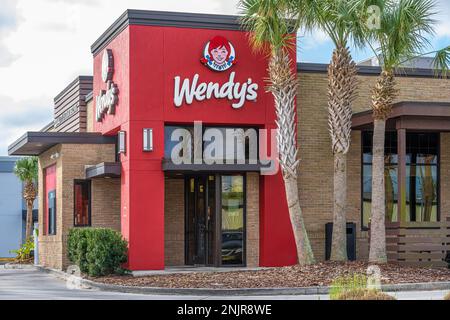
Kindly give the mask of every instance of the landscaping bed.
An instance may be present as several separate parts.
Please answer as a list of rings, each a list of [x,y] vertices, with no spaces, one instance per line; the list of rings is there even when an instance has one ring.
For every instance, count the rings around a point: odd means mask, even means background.
[[[333,280],[339,277],[357,274],[365,274],[368,264],[363,262],[341,263],[326,262],[308,266],[298,266],[266,269],[254,271],[215,272],[200,272],[134,277],[130,275],[124,276],[113,276],[93,278],[88,279],[102,283],[126,286],[172,288],[223,288],[227,289],[234,288],[285,288],[329,286]],[[407,267],[394,264],[381,265],[381,278],[382,284],[445,282],[450,282],[450,269],[440,268],[423,268]]]

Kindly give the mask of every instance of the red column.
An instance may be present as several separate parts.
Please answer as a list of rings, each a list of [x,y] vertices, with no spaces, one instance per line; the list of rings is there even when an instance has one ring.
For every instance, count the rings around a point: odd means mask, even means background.
[[[159,270],[164,269],[164,176],[161,165],[162,157],[164,150],[164,127],[162,122],[132,121],[127,132],[127,163],[123,164],[124,169],[122,180],[122,233],[127,236],[129,243],[129,259],[128,268],[133,271],[142,270]],[[154,152],[143,152],[143,128],[153,128]]]

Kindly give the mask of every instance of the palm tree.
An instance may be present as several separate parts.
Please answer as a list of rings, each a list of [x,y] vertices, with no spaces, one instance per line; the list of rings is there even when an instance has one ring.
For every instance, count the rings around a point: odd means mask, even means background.
[[[373,90],[372,97],[372,105],[374,121],[372,191],[371,228],[369,261],[377,263],[387,263],[385,232],[385,174],[384,150],[386,121],[391,114],[392,106],[397,94],[395,75],[395,70],[400,67],[406,62],[416,57],[424,55],[423,51],[430,43],[426,37],[433,34],[435,21],[433,19],[435,4],[434,0],[386,0],[382,1],[376,1],[381,10],[381,23],[380,28],[369,30],[369,36],[371,43],[377,43],[378,49],[372,48],[378,59],[382,70]],[[438,51],[435,66],[448,71],[448,48]]]
[[[333,42],[335,47],[333,51],[332,58],[328,68],[328,121],[332,152],[334,156],[333,229],[331,256],[331,260],[338,261],[347,261],[346,236],[347,164],[347,156],[350,145],[352,110],[352,102],[356,98],[357,82],[357,67],[351,55],[349,47],[350,41],[356,48],[363,48],[365,44],[365,38],[364,29],[361,24],[360,12],[365,3],[359,0],[306,0],[297,2],[297,12],[302,13],[300,23],[308,29],[312,30],[317,27],[327,34]]]
[[[298,188],[298,167],[299,163],[296,136],[296,116],[295,101],[298,84],[289,54],[289,50],[295,45],[294,37],[290,34],[296,30],[291,22],[298,17],[294,5],[296,1],[282,0],[241,0],[239,5],[244,15],[242,19],[242,25],[250,34],[250,42],[253,48],[267,53],[269,57],[268,78],[268,90],[274,96],[278,130],[277,135],[277,146],[285,187],[290,219],[295,239],[298,264],[311,264],[315,261],[306,229],[302,212],[299,201]]]
[[[23,158],[17,161],[14,170],[15,175],[23,182],[24,186],[23,192],[23,196],[26,202],[27,209],[26,226],[26,234],[25,241],[30,240],[32,236],[33,226],[33,221],[32,217],[34,200],[36,199],[37,195],[37,191],[35,183],[37,181],[38,173],[38,159],[35,157],[26,157],[28,158]]]

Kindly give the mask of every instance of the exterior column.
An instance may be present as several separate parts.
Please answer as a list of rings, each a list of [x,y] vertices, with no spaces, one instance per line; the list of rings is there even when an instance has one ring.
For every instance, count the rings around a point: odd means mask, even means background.
[[[401,223],[406,221],[406,129],[400,128],[402,129],[397,129],[397,134],[398,144],[397,148],[398,158],[398,173],[397,178],[398,182],[398,221]]]

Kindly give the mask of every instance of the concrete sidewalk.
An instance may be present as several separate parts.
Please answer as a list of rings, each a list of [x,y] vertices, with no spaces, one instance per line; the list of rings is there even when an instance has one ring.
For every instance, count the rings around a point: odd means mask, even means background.
[[[328,300],[328,295],[285,295],[269,296],[265,295],[251,296],[231,296],[227,295],[217,296],[171,295],[151,295],[113,292],[99,291],[94,289],[74,290],[68,288],[65,281],[57,278],[53,275],[39,271],[33,268],[23,269],[5,269],[0,266],[0,300],[12,300],[16,299],[23,300],[127,300]],[[447,291],[412,291],[408,292],[402,292],[390,293],[400,300],[442,300]]]

